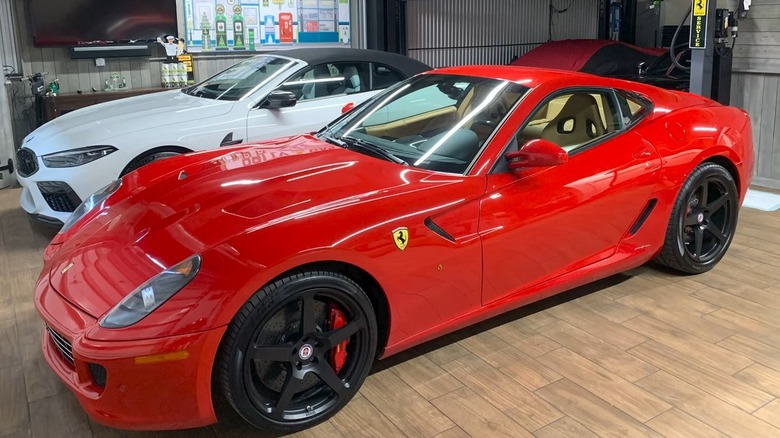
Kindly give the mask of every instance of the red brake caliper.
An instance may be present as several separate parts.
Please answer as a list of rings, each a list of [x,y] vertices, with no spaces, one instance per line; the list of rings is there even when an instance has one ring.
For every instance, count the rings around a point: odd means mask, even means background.
[[[330,358],[331,364],[337,373],[342,369],[346,362],[347,356],[346,348],[349,340],[347,339],[333,348],[330,352]],[[346,325],[347,321],[343,312],[335,304],[329,304],[329,320],[330,330],[338,329]]]

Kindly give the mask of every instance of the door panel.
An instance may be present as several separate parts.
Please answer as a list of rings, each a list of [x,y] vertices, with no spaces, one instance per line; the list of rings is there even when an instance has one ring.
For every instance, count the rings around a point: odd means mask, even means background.
[[[584,150],[571,157],[568,163],[551,168],[522,171],[516,175],[509,173],[488,175],[488,190],[482,202],[480,216],[480,233],[482,237],[484,263],[483,304],[514,294],[530,286],[608,257],[615,252],[617,245],[646,205],[658,178],[661,162],[656,150],[638,135],[628,131]]]

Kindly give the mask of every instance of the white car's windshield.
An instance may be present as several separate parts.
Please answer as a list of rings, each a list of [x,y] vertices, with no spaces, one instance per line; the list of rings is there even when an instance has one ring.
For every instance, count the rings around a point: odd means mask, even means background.
[[[351,113],[320,133],[320,138],[345,147],[393,161],[431,170],[455,173],[464,173],[492,134],[521,97],[528,91],[527,87],[512,82],[487,78],[453,75],[430,74],[416,77],[395,87],[376,97],[365,106]]]
[[[251,58],[236,64],[208,79],[194,86],[184,90],[188,95],[218,100],[227,100],[234,101],[242,98],[265,84],[294,64],[293,60],[272,56],[261,56]]]

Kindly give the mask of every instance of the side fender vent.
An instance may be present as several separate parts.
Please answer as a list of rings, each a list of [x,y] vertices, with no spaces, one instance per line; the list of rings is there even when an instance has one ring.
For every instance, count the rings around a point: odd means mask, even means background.
[[[450,242],[455,243],[455,238],[448,233],[438,225],[429,217],[424,220],[425,226],[433,232],[446,240]]]
[[[646,221],[657,204],[657,199],[654,198],[649,201],[635,222],[632,226],[629,231],[629,236],[635,235]]]

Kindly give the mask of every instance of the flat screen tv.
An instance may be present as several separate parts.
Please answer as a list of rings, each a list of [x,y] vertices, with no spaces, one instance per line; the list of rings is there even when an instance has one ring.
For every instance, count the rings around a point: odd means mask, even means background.
[[[30,5],[34,45],[38,47],[45,46],[74,46],[82,44],[93,44],[124,43],[135,41],[151,40],[164,35],[177,35],[176,0],[31,0]]]

